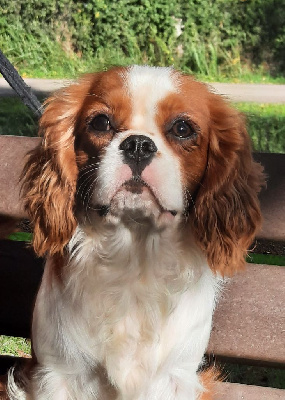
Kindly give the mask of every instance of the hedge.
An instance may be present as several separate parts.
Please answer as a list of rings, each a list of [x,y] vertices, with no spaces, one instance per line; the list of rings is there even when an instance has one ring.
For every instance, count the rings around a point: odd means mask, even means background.
[[[26,46],[39,46],[38,51],[47,54],[54,51],[53,44],[60,43],[61,50],[68,54],[83,57],[89,57],[100,54],[106,57],[112,56],[120,60],[126,58],[155,65],[174,65],[189,71],[216,75],[220,73],[233,74],[241,67],[241,63],[248,63],[249,67],[263,66],[273,74],[285,72],[285,3],[281,0],[116,0],[91,0],[87,1],[53,0],[0,0],[0,47],[17,62],[21,62],[21,47]],[[24,43],[19,48],[16,42]],[[23,36],[27,38],[24,42]]]

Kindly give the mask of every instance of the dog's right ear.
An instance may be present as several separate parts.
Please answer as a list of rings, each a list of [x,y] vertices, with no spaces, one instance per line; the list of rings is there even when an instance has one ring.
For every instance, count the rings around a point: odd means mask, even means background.
[[[214,94],[209,95],[209,107],[211,119],[207,166],[201,187],[197,195],[195,207],[195,217],[193,223],[196,240],[207,255],[208,262],[212,270],[223,276],[230,276],[245,266],[245,256],[248,248],[254,240],[255,235],[261,224],[261,213],[258,198],[258,194],[264,183],[263,167],[252,159],[250,140],[242,115],[232,108],[220,97]]]
[[[45,110],[41,118],[39,128],[39,134],[43,137],[42,142],[38,147],[29,153],[21,178],[22,182],[22,196],[24,200],[24,205],[34,226],[33,246],[38,255],[61,253],[73,234],[77,223],[73,212],[77,176],[78,172],[74,147],[74,134],[77,118],[89,88],[90,83],[88,78],[81,80],[78,84],[74,84],[57,92],[45,102]]]

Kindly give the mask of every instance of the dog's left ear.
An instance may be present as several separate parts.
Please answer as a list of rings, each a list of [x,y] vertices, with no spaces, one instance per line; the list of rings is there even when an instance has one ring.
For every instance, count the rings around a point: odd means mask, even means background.
[[[193,222],[196,239],[201,248],[206,252],[209,264],[212,270],[223,275],[231,275],[245,265],[245,253],[253,240],[257,230],[261,224],[261,217],[258,194],[264,183],[263,169],[261,165],[254,162],[252,157],[250,140],[246,130],[243,116],[231,107],[221,98],[210,92],[208,101],[211,119],[209,129],[209,143],[207,168],[196,199],[195,210],[193,217]]]
[[[34,227],[33,244],[35,252],[40,256],[47,254],[62,253],[65,246],[71,238],[77,224],[74,214],[74,201],[78,171],[76,161],[74,145],[76,122],[90,84],[88,78],[61,90],[47,100],[44,113],[40,121],[39,132],[43,139],[41,144],[29,154],[22,176],[22,194],[25,206]]]

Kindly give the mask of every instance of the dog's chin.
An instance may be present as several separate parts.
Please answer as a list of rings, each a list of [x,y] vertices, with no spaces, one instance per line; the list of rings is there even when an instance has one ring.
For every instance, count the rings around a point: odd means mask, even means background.
[[[122,222],[127,225],[137,228],[141,226],[148,226],[159,229],[172,225],[176,217],[177,213],[175,210],[168,210],[163,207],[157,198],[148,186],[134,181],[128,181],[120,187],[111,200],[108,209],[108,211],[105,216],[108,222],[118,223]]]

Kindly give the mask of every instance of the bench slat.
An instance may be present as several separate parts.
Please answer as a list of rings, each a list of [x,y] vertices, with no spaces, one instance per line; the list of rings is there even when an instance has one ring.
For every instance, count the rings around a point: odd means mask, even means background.
[[[20,188],[19,181],[19,177],[22,171],[24,164],[24,158],[27,152],[33,149],[40,142],[40,138],[35,138],[15,136],[0,136],[0,194],[1,192],[0,201],[0,214],[7,214],[14,217],[25,218],[27,217],[20,204],[19,199],[19,192]]]
[[[214,314],[214,320],[212,333],[208,349],[208,354],[213,354],[228,359],[234,359],[238,358],[257,362],[261,359],[266,363],[278,366],[285,363],[285,316],[284,312],[285,296],[285,267],[249,264],[248,263],[246,271],[236,275],[226,286],[221,299]]]
[[[216,394],[213,400],[285,400],[285,390],[254,386],[238,384],[230,383],[217,383]]]

